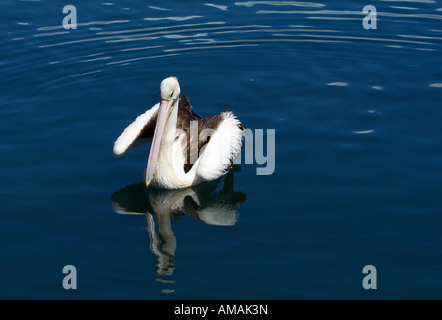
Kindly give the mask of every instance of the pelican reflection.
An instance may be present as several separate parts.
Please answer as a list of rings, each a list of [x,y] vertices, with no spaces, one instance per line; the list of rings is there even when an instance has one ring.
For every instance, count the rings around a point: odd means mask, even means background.
[[[234,172],[240,169],[236,166],[223,179],[205,183],[184,189],[172,190],[163,190],[152,188],[146,188],[143,182],[128,186],[114,193],[111,198],[114,211],[120,214],[145,214],[147,221],[147,228],[150,240],[150,250],[157,257],[156,274],[161,275],[171,275],[175,267],[174,259],[177,241],[171,225],[172,220],[179,220],[185,215],[190,216],[194,220],[201,221],[209,225],[226,226],[232,226],[236,224],[239,216],[238,211],[246,197],[243,193],[234,191],[233,186],[233,178]]]

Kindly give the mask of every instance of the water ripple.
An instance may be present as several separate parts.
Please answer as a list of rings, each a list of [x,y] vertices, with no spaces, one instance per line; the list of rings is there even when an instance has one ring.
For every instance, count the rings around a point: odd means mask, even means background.
[[[378,1],[387,2],[408,2],[421,3],[425,3],[429,4],[436,3],[435,1],[431,0],[380,0]]]
[[[197,14],[191,15],[184,15],[152,16],[141,19],[151,22],[163,22],[163,25],[137,28],[130,29],[131,20],[94,21],[78,23],[78,27],[91,26],[105,26],[124,22],[130,28],[113,28],[114,30],[95,28],[90,30],[96,32],[90,36],[75,37],[72,31],[56,31],[63,27],[57,26],[39,27],[34,37],[42,38],[54,38],[55,41],[41,41],[37,46],[42,49],[54,47],[78,45],[82,44],[100,42],[120,47],[117,51],[127,53],[150,53],[143,57],[126,57],[126,59],[116,59],[115,55],[104,52],[102,57],[89,59],[85,58],[79,59],[80,62],[98,62],[109,59],[108,64],[121,64],[164,56],[164,53],[178,52],[182,53],[198,50],[215,49],[225,46],[230,48],[242,46],[261,45],[266,43],[279,42],[351,42],[363,41],[386,43],[386,47],[401,47],[396,43],[424,46],[431,46],[439,42],[442,38],[422,34],[410,35],[356,36],[346,32],[337,25],[333,28],[317,28],[300,24],[289,24],[287,28],[275,27],[270,24],[237,25],[223,21],[209,21],[195,10]],[[285,14],[290,15],[304,15],[303,19],[356,20],[361,20],[364,15],[361,11],[320,9],[330,5],[314,2],[292,1],[244,1],[233,3],[237,7],[252,8],[256,6],[274,6],[285,8],[284,10],[266,10],[260,9],[253,13],[257,15]],[[437,20],[442,19],[441,15],[427,13],[389,12],[383,11],[378,11],[378,15],[383,17],[416,19],[420,18]],[[229,6],[210,3],[204,3],[204,7],[211,7],[224,11],[228,11]],[[419,9],[406,6],[390,6],[391,9],[413,11]],[[161,12],[172,12],[168,8],[149,6],[149,8]],[[201,19],[201,23],[179,24],[174,22]],[[286,10],[291,7],[315,8],[320,10]],[[435,3],[430,1],[405,1],[411,3]],[[437,50],[424,47],[419,50]],[[131,43],[143,42],[143,45],[135,45]],[[70,38],[61,36],[71,33]],[[269,33],[269,37],[259,35]],[[56,41],[64,38],[65,41]]]
[[[171,9],[163,8],[155,6],[150,6],[148,7],[155,10],[164,11],[171,11]]]
[[[247,2],[236,2],[235,5],[248,7],[252,7],[256,5],[265,5],[282,6],[286,6],[307,7],[324,7],[325,5],[320,3],[308,2],[288,1],[249,1]]]
[[[390,6],[390,8],[394,9],[407,10],[420,10],[419,8],[409,7],[394,6]]]
[[[96,21],[80,23],[77,23],[77,27],[80,27],[94,25],[105,25],[121,23],[127,23],[131,21],[129,20],[114,20],[110,21]],[[63,29],[63,26],[61,25],[57,25],[59,26],[53,26],[41,27],[36,30],[38,31],[45,31],[52,30]]]
[[[205,3],[206,6],[213,7],[219,9],[223,11],[227,11],[228,7],[229,6],[220,5],[209,3]]]
[[[164,20],[177,21],[184,21],[198,18],[202,18],[202,16],[197,15],[193,15],[191,16],[187,16],[181,17],[177,16],[163,17],[157,17],[153,18],[149,17],[150,18],[144,18],[144,20],[149,21],[160,21]]]
[[[337,10],[334,4],[297,1],[244,1],[227,4],[203,3],[189,11],[185,12],[164,7],[148,6],[148,13],[126,7],[119,8],[117,4],[105,3],[106,9],[120,13],[119,19],[105,19],[92,16],[91,21],[81,21],[75,30],[64,30],[61,25],[38,26],[34,28],[23,17],[13,23],[21,29],[9,35],[16,44],[17,52],[25,52],[29,42],[41,54],[47,66],[67,65],[76,71],[71,74],[60,72],[55,80],[81,77],[104,71],[113,66],[124,66],[154,59],[162,59],[179,55],[190,55],[209,50],[241,50],[240,48],[263,46],[285,43],[316,43],[329,44],[340,43],[346,45],[380,45],[384,50],[413,49],[422,51],[440,51],[442,37],[438,36],[441,31],[439,27],[432,22],[442,20],[441,8],[420,8],[419,4],[433,4],[435,1],[401,1],[385,0],[389,5],[380,7],[377,13],[382,18],[381,23],[391,23],[398,26],[402,23],[428,23],[430,27],[425,30],[415,28],[408,33],[390,32],[397,29],[380,28],[375,32],[361,32],[364,13],[356,10]],[[24,63],[20,68],[31,70],[40,68],[29,59],[29,63]],[[360,21],[356,30],[354,21]],[[248,15],[249,19],[243,20],[244,15]],[[328,85],[340,85],[332,82]],[[222,12],[229,12],[227,16]],[[7,65],[7,60],[2,65]]]
[[[162,32],[169,32],[164,30],[177,29],[179,30],[183,28],[196,27],[200,27],[208,25],[223,25],[226,23],[222,21],[215,21],[211,22],[204,22],[196,24],[186,24],[176,25],[166,26],[156,27],[152,27],[137,29],[122,30],[110,31],[105,31],[97,33],[97,35],[111,35],[118,34],[133,33],[138,32],[153,31],[157,31],[162,30]]]
[[[345,87],[349,85],[349,83],[345,82],[334,82],[326,84],[329,86],[338,86]]]
[[[165,55],[161,55],[142,57],[117,61],[107,63],[107,65],[122,64],[126,64],[132,62],[143,60],[147,60],[159,58],[169,57],[177,55],[178,54],[163,54]]]
[[[268,10],[259,10],[256,14],[296,14],[309,15],[313,14],[326,15],[355,15],[363,17],[367,16],[361,11],[351,11],[329,10],[306,11],[286,10],[288,11]],[[383,12],[379,11],[377,13],[378,16],[394,17],[399,18],[413,18],[434,19],[438,19],[436,20],[442,19],[442,15],[428,14],[407,14]]]

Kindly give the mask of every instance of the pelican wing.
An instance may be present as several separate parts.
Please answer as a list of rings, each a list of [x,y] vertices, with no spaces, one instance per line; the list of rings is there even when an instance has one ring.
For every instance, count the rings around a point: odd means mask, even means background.
[[[137,117],[135,121],[128,126],[114,143],[113,152],[114,156],[117,158],[121,157],[126,151],[134,148],[141,144],[151,141],[153,136],[156,125],[159,107],[160,105],[158,102],[155,106],[148,110],[143,114]]]
[[[190,121],[193,121],[202,119],[202,118],[198,113],[194,111],[186,95],[184,95],[180,98],[179,102],[178,111],[178,119],[180,119],[179,123],[177,123],[177,128],[188,129],[190,126]]]
[[[225,111],[218,115],[204,119],[199,122],[199,154],[198,165],[195,173],[204,180],[209,181],[216,179],[230,170],[236,157],[240,154],[241,150],[243,136],[245,133],[245,127],[236,117],[231,111]]]

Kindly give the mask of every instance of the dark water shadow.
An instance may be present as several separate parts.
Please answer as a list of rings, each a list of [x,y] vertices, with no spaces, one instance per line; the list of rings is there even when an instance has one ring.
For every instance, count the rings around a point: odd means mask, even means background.
[[[147,228],[149,235],[151,252],[157,257],[156,268],[156,275],[172,275],[175,268],[175,252],[177,245],[177,240],[172,228],[172,221],[180,220],[185,216],[189,216],[195,221],[203,222],[209,225],[224,226],[233,226],[237,223],[239,215],[238,211],[246,199],[245,193],[234,191],[234,174],[240,170],[239,166],[235,166],[224,178],[211,182],[204,183],[193,187],[176,190],[163,190],[152,188],[146,188],[143,182],[129,185],[114,193],[111,197],[113,209],[117,214],[145,214],[147,222]]]

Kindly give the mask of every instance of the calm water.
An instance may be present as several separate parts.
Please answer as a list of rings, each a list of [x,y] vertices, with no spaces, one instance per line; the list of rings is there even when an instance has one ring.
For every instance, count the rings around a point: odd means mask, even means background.
[[[442,58],[442,3],[435,1],[327,1],[315,2],[269,1],[180,2],[138,1],[99,2],[85,1],[5,1],[0,1],[0,93],[0,215],[0,298],[65,299],[312,299],[333,298],[381,299],[442,298]],[[160,80],[174,74],[197,111],[205,117],[223,111],[228,105],[249,129],[276,130],[276,165],[273,175],[256,175],[256,169],[265,165],[243,163],[237,171],[214,184],[174,193],[146,192],[140,183],[147,160],[149,145],[139,147],[117,160],[112,157],[113,142],[130,122],[157,102]],[[76,5],[78,29],[66,31],[62,26],[64,4]],[[378,14],[377,29],[364,30],[362,8],[369,3],[376,6]],[[78,290],[63,290],[63,266],[74,265],[77,270]],[[377,290],[363,290],[363,266],[374,265],[377,270]],[[178,203],[184,203],[186,210],[176,210]]]

